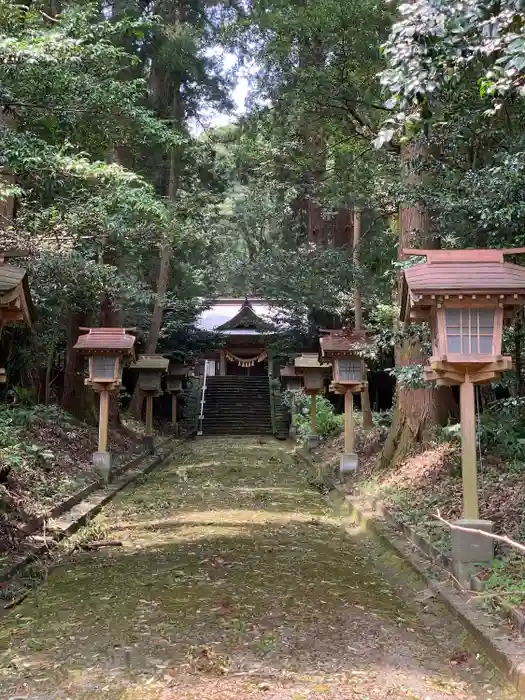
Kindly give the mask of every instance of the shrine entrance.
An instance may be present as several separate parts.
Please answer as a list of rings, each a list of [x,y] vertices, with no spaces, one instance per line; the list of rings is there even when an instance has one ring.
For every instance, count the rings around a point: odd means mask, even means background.
[[[268,372],[268,363],[267,361],[256,363],[255,365],[246,367],[240,366],[237,362],[227,361],[226,364],[226,376],[267,376]]]

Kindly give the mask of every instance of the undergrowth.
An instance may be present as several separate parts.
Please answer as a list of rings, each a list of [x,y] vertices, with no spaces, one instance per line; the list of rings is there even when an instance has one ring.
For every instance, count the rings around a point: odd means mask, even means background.
[[[293,424],[297,430],[297,438],[302,443],[306,443],[308,436],[311,432],[311,420],[310,416],[311,402],[311,397],[302,391],[287,391],[284,395],[284,402],[292,412],[293,418]],[[344,427],[344,415],[335,413],[333,405],[323,396],[318,395],[316,402],[317,434],[323,438],[329,438],[342,432]]]

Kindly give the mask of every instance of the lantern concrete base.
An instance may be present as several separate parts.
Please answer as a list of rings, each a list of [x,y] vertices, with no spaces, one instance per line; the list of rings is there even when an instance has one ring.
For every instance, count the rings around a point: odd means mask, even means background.
[[[103,478],[105,482],[110,482],[111,478],[111,463],[112,461],[110,452],[95,452],[92,456],[92,460],[95,471]]]
[[[352,473],[357,471],[358,467],[358,455],[354,453],[348,454],[342,454],[340,457],[340,471],[342,474],[347,473]]]
[[[289,437],[291,438],[295,438],[297,434],[297,430],[296,426],[292,425],[290,425],[289,430]]]
[[[475,564],[491,565],[494,555],[494,540],[479,533],[474,530],[491,533],[493,528],[493,522],[485,520],[474,520],[458,520],[453,524],[473,530],[473,532],[466,532],[462,530],[451,530],[451,550],[454,574],[463,586],[469,584],[470,578],[475,572]]]
[[[314,435],[312,434],[307,436],[307,446],[309,450],[310,450],[314,449],[318,447],[320,443],[320,439],[319,435]]]
[[[148,436],[144,436],[142,442],[145,452],[149,454],[154,454],[155,450],[154,447],[154,437],[150,435],[146,435]]]

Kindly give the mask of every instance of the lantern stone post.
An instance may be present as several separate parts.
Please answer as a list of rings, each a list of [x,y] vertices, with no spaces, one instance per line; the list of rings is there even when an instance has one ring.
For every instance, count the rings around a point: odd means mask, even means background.
[[[344,439],[345,455],[355,454],[354,443],[353,410],[353,393],[347,389],[344,394],[344,404],[345,408],[344,419]]]
[[[525,253],[525,248],[514,249],[462,250],[404,250],[405,255],[425,256],[427,261],[405,269],[401,306],[402,320],[407,322],[425,320],[430,322],[432,334],[432,355],[424,372],[425,378],[440,385],[459,385],[462,447],[463,519],[457,523],[473,532],[452,529],[452,558],[456,577],[462,582],[468,582],[475,563],[491,564],[493,556],[493,540],[474,531],[492,531],[492,522],[480,519],[478,500],[476,438],[475,385],[488,383],[501,378],[503,372],[512,368],[512,359],[501,355],[503,325],[511,319],[517,309],[525,304],[525,268],[504,261],[504,255]]]
[[[80,328],[86,335],[80,335],[74,348],[89,358],[89,375],[85,382],[99,395],[99,419],[98,450],[93,455],[93,464],[96,471],[107,481],[111,481],[111,455],[108,450],[109,393],[119,389],[121,383],[122,369],[123,362],[133,359],[133,347],[136,339],[123,328]]]
[[[190,368],[182,363],[172,360],[169,362],[168,375],[166,378],[166,389],[171,395],[171,416],[172,428],[175,435],[178,435],[177,412],[178,396],[182,393],[183,387],[183,382],[188,375]]]
[[[107,453],[108,432],[109,410],[109,391],[99,391],[99,430],[98,453]]]
[[[324,389],[324,384],[325,378],[331,371],[331,366],[327,365],[323,365],[319,362],[317,353],[304,353],[295,359],[294,364],[295,371],[297,375],[302,376],[305,392],[309,394],[311,398],[310,415],[311,421],[310,434],[307,440],[307,445],[309,449],[313,449],[318,446],[320,442],[320,438],[317,432],[317,420],[316,416],[317,406],[317,394]]]
[[[476,428],[475,421],[476,416],[475,407],[475,386],[467,373],[464,381],[460,386],[460,416],[461,430],[463,497],[463,518],[470,520],[479,520],[479,513],[477,486]]]
[[[355,451],[353,408],[354,401],[353,397],[354,393],[362,393],[367,386],[365,379],[366,375],[366,369],[364,361],[357,353],[368,344],[366,331],[362,330],[353,331],[343,330],[327,330],[325,335],[320,338],[321,362],[331,361],[333,368],[333,380],[330,386],[331,391],[344,395],[344,452],[340,457],[340,474],[355,472],[358,467],[358,456]]]
[[[311,425],[310,438],[311,446],[317,446],[319,441],[319,437],[317,434],[317,391],[310,391],[309,393],[311,397],[310,412]]]
[[[177,393],[171,393],[171,421],[174,432],[176,434],[178,433],[177,414]]]
[[[154,455],[153,413],[153,397],[161,395],[161,383],[162,375],[167,372],[169,365],[169,359],[159,355],[140,355],[137,361],[132,365],[132,369],[138,371],[139,375],[138,379],[139,389],[145,396],[146,401],[145,422],[145,434],[143,440],[143,444],[147,452]]]

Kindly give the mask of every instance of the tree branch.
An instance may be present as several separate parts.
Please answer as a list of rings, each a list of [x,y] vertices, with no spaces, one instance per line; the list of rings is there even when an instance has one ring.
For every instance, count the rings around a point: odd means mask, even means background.
[[[475,533],[496,541],[502,542],[524,554],[525,554],[525,545],[522,544],[513,540],[507,536],[498,535],[493,533],[487,532],[479,529],[469,528],[451,523],[442,517],[439,511],[433,517],[444,524],[451,529],[468,533]]]

